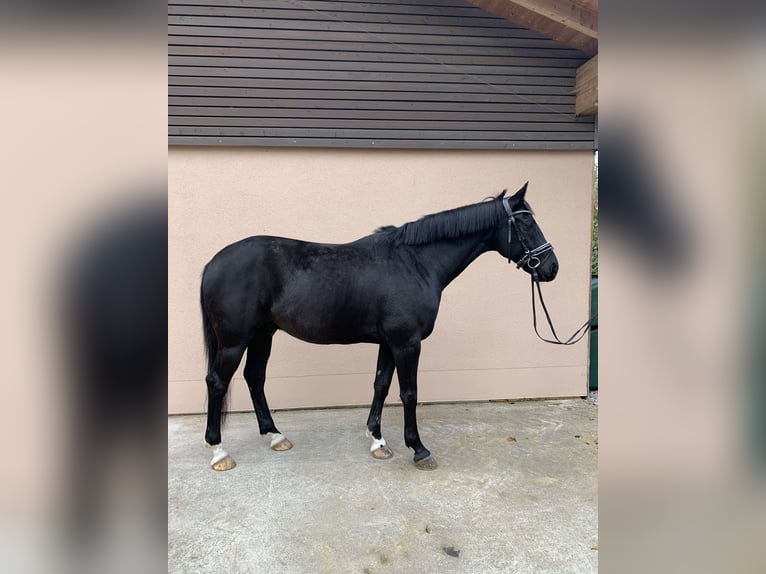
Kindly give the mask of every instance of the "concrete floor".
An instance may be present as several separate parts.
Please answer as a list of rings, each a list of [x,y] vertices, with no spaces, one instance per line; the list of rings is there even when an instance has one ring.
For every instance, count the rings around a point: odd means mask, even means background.
[[[173,573],[370,574],[527,573],[588,573],[597,572],[597,406],[593,400],[572,399],[505,403],[472,403],[425,405],[418,408],[420,436],[440,465],[436,471],[418,471],[411,462],[412,454],[403,444],[401,406],[386,406],[383,417],[383,432],[395,456],[386,462],[373,459],[364,433],[367,408],[284,411],[274,415],[278,427],[296,445],[288,452],[273,452],[261,436],[253,413],[230,414],[223,431],[223,444],[239,465],[226,473],[209,469],[210,451],[203,447],[204,416],[170,416],[168,426],[168,572]]]

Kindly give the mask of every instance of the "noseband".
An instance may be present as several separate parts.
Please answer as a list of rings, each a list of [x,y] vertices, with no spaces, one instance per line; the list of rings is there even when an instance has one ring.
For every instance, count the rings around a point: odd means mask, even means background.
[[[525,265],[529,268],[531,275],[533,325],[535,333],[542,341],[553,344],[569,346],[578,342],[592,329],[597,317],[597,312],[567,339],[563,342],[557,335],[547,308],[543,298],[537,273],[537,267],[541,264],[542,256],[554,250],[552,245],[548,241],[533,249],[529,249],[523,233],[517,223],[514,216],[521,213],[526,213],[533,215],[530,210],[521,210],[513,211],[510,207],[508,197],[502,199],[502,204],[508,216],[508,263],[512,261],[510,254],[513,228],[515,225],[524,254],[517,263],[517,269]],[[549,339],[540,335],[537,325],[537,308],[535,294],[536,287],[543,310],[554,339]]]
[[[502,199],[502,204],[508,216],[508,245],[509,249],[508,256],[508,262],[511,263],[510,247],[512,240],[512,230],[515,225],[520,242],[524,250],[524,254],[519,260],[516,265],[517,269],[525,265],[531,270],[535,270],[540,265],[542,255],[554,250],[551,242],[546,242],[539,246],[530,250],[522,232],[515,220],[515,215],[522,213],[533,215],[530,210],[520,210],[514,211],[510,208],[509,199],[508,197]]]

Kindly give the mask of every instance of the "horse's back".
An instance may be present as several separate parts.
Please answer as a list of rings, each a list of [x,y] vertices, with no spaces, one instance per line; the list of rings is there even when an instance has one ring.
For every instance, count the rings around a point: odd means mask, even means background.
[[[320,344],[374,342],[382,340],[391,329],[397,330],[414,322],[430,333],[438,306],[439,294],[429,287],[430,283],[420,275],[403,249],[396,250],[373,235],[348,244],[323,244],[269,236],[254,236],[227,246],[212,259],[203,273],[202,300],[208,313],[214,315],[218,330],[230,333],[233,340],[247,340],[261,329],[280,329],[302,340]]]
[[[228,245],[216,254],[206,266],[203,275],[203,290],[219,282],[242,278],[246,278],[261,283],[271,283],[273,287],[283,287],[288,280],[298,277],[305,273],[312,274],[327,272],[338,274],[354,274],[360,267],[373,260],[369,253],[369,248],[362,242],[343,244],[316,243],[274,236],[253,236]]]
[[[346,328],[341,338],[352,339],[365,336],[358,331],[368,331],[367,326],[355,325],[343,318],[351,300],[359,300],[362,292],[366,292],[369,315],[370,286],[377,281],[370,277],[369,265],[374,259],[362,242],[349,244],[321,244],[271,236],[253,236],[229,245],[216,254],[206,266],[202,278],[202,300],[207,312],[214,315],[220,330],[231,332],[234,338],[251,337],[254,331],[265,327],[280,328],[297,337],[314,342],[342,342],[326,335],[339,319]],[[352,306],[360,310],[359,302]]]

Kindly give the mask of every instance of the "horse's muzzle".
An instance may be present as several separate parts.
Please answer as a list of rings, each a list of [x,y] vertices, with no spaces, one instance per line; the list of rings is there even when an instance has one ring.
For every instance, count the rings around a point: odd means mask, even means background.
[[[559,265],[556,257],[552,252],[546,257],[544,258],[540,265],[533,269],[531,269],[531,273],[536,281],[547,282],[554,280],[557,275],[559,269]]]

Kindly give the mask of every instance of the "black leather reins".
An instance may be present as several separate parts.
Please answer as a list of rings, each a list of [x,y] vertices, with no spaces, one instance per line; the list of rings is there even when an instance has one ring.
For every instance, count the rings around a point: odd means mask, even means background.
[[[510,207],[508,198],[504,198],[502,204],[508,216],[508,262],[511,263],[510,249],[512,238],[512,229],[516,226],[516,231],[525,254],[517,262],[517,269],[525,265],[529,268],[531,280],[533,326],[536,334],[540,340],[552,344],[569,346],[579,342],[592,328],[598,316],[597,312],[567,339],[563,342],[557,335],[543,297],[537,272],[542,256],[554,250],[552,244],[546,242],[533,249],[529,249],[523,233],[516,223],[515,216],[520,213],[534,214],[528,210],[521,210],[513,211]],[[542,337],[538,331],[535,290],[536,287],[540,302],[553,337],[553,339]]]
[[[536,270],[533,270],[531,277],[532,303],[533,325],[536,334],[542,341],[553,344],[562,345],[572,345],[580,341],[591,329],[598,316],[597,312],[568,338],[566,341],[561,341],[557,335],[543,298],[540,283],[536,277]],[[544,338],[538,333],[535,293],[535,286],[536,286],[541,304],[554,340]]]

